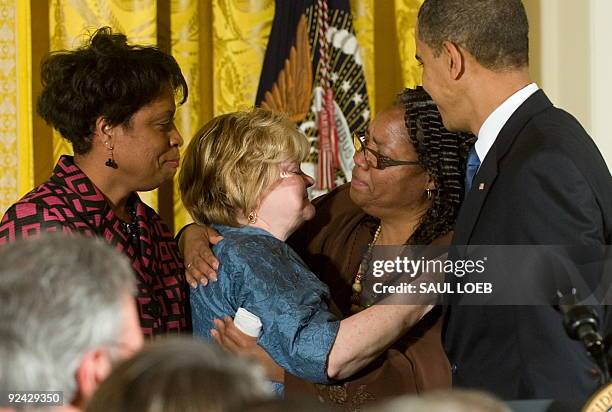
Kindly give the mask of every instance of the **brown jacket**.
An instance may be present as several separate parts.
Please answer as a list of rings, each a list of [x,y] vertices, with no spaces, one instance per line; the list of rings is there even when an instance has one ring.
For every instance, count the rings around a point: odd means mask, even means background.
[[[290,396],[297,394],[315,396],[325,403],[334,405],[346,410],[359,410],[363,404],[402,394],[419,393],[433,389],[450,388],[451,382],[450,367],[441,343],[441,308],[435,308],[398,341],[367,367],[352,377],[335,385],[316,385],[290,375],[285,376],[285,395]],[[328,285],[333,301],[341,317],[350,317],[351,285],[364,253],[376,230],[378,220],[364,213],[349,197],[350,186],[346,184],[313,201],[317,211],[315,218],[302,226],[289,240],[290,244],[319,278]],[[450,243],[450,234],[434,242],[443,244]]]

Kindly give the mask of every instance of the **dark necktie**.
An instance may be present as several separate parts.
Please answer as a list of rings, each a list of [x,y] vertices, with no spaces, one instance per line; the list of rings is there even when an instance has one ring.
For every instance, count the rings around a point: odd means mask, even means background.
[[[467,159],[466,173],[465,180],[465,194],[469,193],[472,186],[473,180],[480,166],[480,160],[474,146],[470,150]]]

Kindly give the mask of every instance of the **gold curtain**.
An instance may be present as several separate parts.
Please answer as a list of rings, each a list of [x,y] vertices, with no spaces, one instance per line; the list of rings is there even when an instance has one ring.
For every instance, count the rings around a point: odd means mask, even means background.
[[[72,152],[69,146],[59,135],[53,133],[35,113],[35,100],[40,91],[40,61],[50,50],[77,48],[91,31],[105,25],[126,34],[130,42],[157,45],[175,56],[187,80],[190,90],[188,102],[177,110],[176,124],[185,139],[184,150],[190,139],[202,125],[216,115],[253,106],[267,42],[274,14],[274,0],[0,0],[0,27],[8,34],[0,37],[0,161],[3,167],[0,171],[0,213],[36,184],[47,179],[59,155]],[[368,90],[373,113],[388,106],[402,87],[417,85],[420,81],[420,71],[414,59],[414,28],[417,12],[422,0],[350,0],[356,33],[362,49]],[[191,220],[181,205],[176,184],[140,195],[146,202],[159,210],[166,222],[178,229]]]
[[[415,33],[415,29],[418,15],[418,11],[423,1],[424,0],[396,0],[395,5],[395,26],[397,35],[398,45],[397,49],[399,53],[403,86],[406,87],[414,87],[421,84],[421,69],[415,57],[416,52]]]
[[[419,8],[423,0],[400,0],[386,1],[364,0],[350,0],[354,21],[354,26],[359,43],[364,53],[364,66],[368,91],[372,112],[376,113],[394,102],[395,97],[403,87],[414,87],[421,82],[421,72],[415,57],[414,29]]]
[[[274,13],[274,0],[215,0],[211,2],[194,0],[176,0],[171,3],[172,52],[182,69],[190,88],[190,96],[185,105],[177,111],[177,126],[181,132],[185,141],[182,150],[186,148],[189,141],[199,128],[214,116],[249,107],[254,103],[267,42]],[[178,229],[192,220],[181,205],[176,176],[173,194],[173,208],[174,226]]]
[[[212,74],[211,65],[210,40],[209,9],[196,0],[177,0],[172,2],[170,26],[177,28],[171,31],[171,49],[173,54],[182,70],[189,87],[189,97],[185,104],[177,109],[176,124],[185,141],[181,149],[182,153],[187,146],[189,139],[206,120],[212,117],[210,95]],[[176,175],[174,181],[172,196],[172,207],[175,227],[180,228],[190,221],[189,216],[182,206]]]

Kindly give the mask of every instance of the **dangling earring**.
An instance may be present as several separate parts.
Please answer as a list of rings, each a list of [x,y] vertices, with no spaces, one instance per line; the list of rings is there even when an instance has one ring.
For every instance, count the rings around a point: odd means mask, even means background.
[[[429,188],[425,190],[426,197],[428,200],[432,200],[434,195],[434,189]]]
[[[107,161],[105,162],[105,166],[109,167],[110,168],[117,169],[118,167],[114,159],[113,151],[113,147],[111,145],[110,147],[108,143],[105,143],[106,148],[109,150],[109,157]]]
[[[255,224],[257,221],[257,215],[256,211],[252,211],[248,214],[247,219],[250,224]]]

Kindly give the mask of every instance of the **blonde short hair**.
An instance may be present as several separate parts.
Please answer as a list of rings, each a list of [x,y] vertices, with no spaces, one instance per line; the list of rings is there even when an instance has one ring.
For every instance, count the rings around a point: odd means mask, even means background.
[[[303,161],[309,153],[309,145],[306,138],[289,119],[282,115],[261,109],[254,109],[250,111],[229,113],[214,118],[199,130],[192,139],[185,153],[179,178],[180,189],[183,203],[196,222],[206,224],[213,223],[239,227],[238,218],[256,210],[264,193],[279,177],[281,162],[293,160]]]

